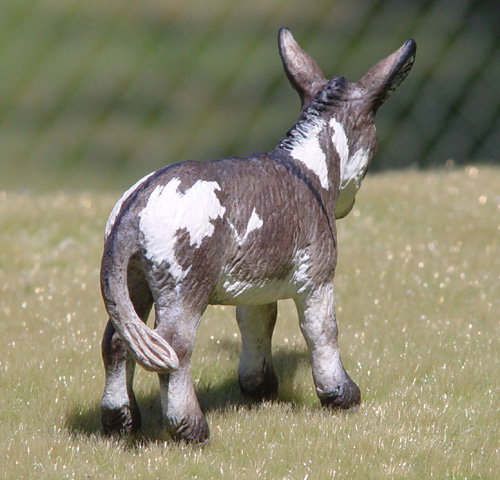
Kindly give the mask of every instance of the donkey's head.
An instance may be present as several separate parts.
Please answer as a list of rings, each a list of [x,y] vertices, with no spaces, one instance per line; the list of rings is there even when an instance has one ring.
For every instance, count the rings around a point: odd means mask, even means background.
[[[376,140],[374,118],[378,109],[407,76],[415,60],[416,44],[412,39],[406,41],[402,47],[373,66],[358,82],[350,83],[344,77],[336,76],[328,81],[315,61],[297,43],[288,29],[282,28],[279,34],[279,48],[286,74],[292,85],[298,92],[302,102],[301,119],[320,115],[328,123],[333,146],[338,156],[338,163],[340,171],[340,186],[335,211],[336,218],[341,218],[348,214],[354,205],[355,197],[375,150]]]

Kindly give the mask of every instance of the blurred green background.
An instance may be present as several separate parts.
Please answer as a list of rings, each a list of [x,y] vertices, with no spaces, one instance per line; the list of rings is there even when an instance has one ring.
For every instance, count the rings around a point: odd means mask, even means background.
[[[255,0],[251,2],[231,0],[3,0],[0,16],[0,189],[42,190],[55,188],[88,189],[123,189],[146,173],[168,163],[186,159],[207,160],[225,156],[271,150],[295,120],[299,110],[299,98],[286,81],[277,49],[277,29],[287,25],[301,45],[314,56],[328,77],[340,73],[353,82],[377,61],[398,48],[409,36],[416,39],[418,46],[417,60],[411,75],[378,114],[379,149],[372,170],[500,161],[500,1],[333,0]]]

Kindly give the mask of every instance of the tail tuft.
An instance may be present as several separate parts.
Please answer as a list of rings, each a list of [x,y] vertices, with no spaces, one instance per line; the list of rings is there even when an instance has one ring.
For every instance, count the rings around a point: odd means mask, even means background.
[[[124,330],[130,335],[126,342],[129,346],[129,350],[132,354],[137,362],[146,370],[161,373],[168,373],[179,369],[179,360],[173,348],[157,333],[142,323],[135,322],[127,326],[129,327]]]

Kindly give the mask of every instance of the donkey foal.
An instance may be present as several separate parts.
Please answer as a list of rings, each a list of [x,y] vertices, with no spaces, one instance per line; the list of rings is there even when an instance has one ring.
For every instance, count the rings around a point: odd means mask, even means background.
[[[107,432],[129,433],[140,427],[140,414],[132,388],[135,363],[159,374],[161,403],[165,423],[174,437],[201,443],[209,438],[209,428],[199,406],[190,375],[190,360],[198,324],[207,304],[235,305],[243,346],[237,375],[242,391],[256,398],[263,398],[276,394],[278,386],[271,355],[271,339],[276,319],[277,299],[294,299],[298,311],[300,324],[309,352],[317,395],[325,407],[348,409],[360,405],[360,390],[343,368],[337,344],[333,281],[337,257],[335,220],[349,214],[375,149],[376,141],[374,121],[376,111],[408,74],[414,61],[416,44],[410,39],[398,50],[375,65],[355,84],[338,75],[327,81],[314,60],[300,48],[288,30],[283,28],[279,34],[279,49],[287,77],[300,96],[302,107],[299,119],[272,152],[254,154],[246,158],[225,158],[209,163],[185,162],[165,167],[145,177],[125,193],[115,206],[107,223],[101,273],[101,288],[109,319],[101,346],[107,379],[101,402],[103,428]],[[144,324],[153,305],[155,313],[154,331]]]

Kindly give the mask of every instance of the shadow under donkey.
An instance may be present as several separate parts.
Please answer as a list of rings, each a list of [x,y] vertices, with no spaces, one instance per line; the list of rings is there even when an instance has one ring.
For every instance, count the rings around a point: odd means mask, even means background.
[[[249,409],[260,408],[262,401],[255,400],[241,392],[237,376],[237,367],[232,371],[228,371],[227,376],[223,381],[216,384],[202,383],[195,387],[201,408],[205,413],[214,412],[224,412],[229,409],[238,408]],[[274,354],[273,359],[276,372],[279,382],[279,388],[277,394],[270,399],[272,402],[293,405],[302,405],[303,401],[293,386],[295,376],[298,370],[304,366],[309,367],[309,357],[305,344],[302,349],[294,349],[279,347]],[[129,437],[124,437],[121,441],[130,446],[170,439],[171,437],[166,429],[162,427],[162,413],[159,393],[155,391],[142,392],[138,391],[136,396],[142,415],[141,431]],[[99,401],[94,404],[82,408],[81,404],[75,404],[70,407],[65,419],[65,427],[73,436],[102,437],[108,438],[102,431],[100,419],[101,414]],[[219,341],[218,348],[229,354],[231,360],[237,365],[241,344],[240,340],[231,340],[227,339]],[[318,404],[315,408],[321,408]],[[314,388],[311,382],[311,389]]]

